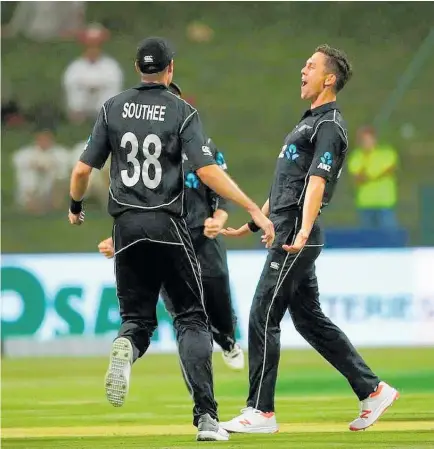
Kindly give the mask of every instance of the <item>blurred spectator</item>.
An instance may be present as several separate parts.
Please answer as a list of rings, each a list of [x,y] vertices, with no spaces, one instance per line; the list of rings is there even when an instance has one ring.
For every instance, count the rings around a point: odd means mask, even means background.
[[[16,179],[16,200],[18,207],[30,214],[41,215],[49,211],[63,207],[63,199],[67,197],[67,181],[70,167],[67,150],[55,142],[53,132],[47,128],[36,131],[34,143],[18,150],[13,156]]]
[[[104,102],[121,91],[123,83],[123,75],[121,67],[116,60],[106,55],[102,54],[102,44],[109,38],[109,34],[108,30],[97,24],[91,26],[79,35],[79,40],[85,47],[84,54],[79,58],[73,61],[67,68],[63,77],[63,83],[66,95],[67,109],[70,120],[74,122],[79,123],[87,119],[93,119],[98,113]]]
[[[187,30],[187,35],[190,40],[194,42],[202,43],[211,41],[214,35],[214,30],[204,23],[198,21],[194,21],[188,25]]]
[[[20,105],[18,101],[15,97],[13,89],[12,84],[7,77],[2,75],[1,96],[1,121],[2,125],[11,126],[17,126],[22,125],[25,121],[24,114]]]
[[[356,184],[356,205],[360,214],[361,225],[366,228],[396,228],[397,224],[395,209],[397,202],[397,186],[396,171],[398,163],[398,153],[392,146],[378,144],[375,130],[371,127],[363,127],[358,132],[358,147],[349,154],[349,171],[354,177]]]
[[[86,196],[87,198],[96,200],[105,211],[108,201],[109,180],[110,158],[109,158],[101,170],[94,170],[92,171]],[[86,146],[87,142],[83,141],[74,146],[71,155],[71,169],[77,163]]]
[[[25,118],[20,109],[20,107],[17,101],[13,99],[9,99],[11,100],[2,101],[1,106],[1,121],[2,125],[13,126],[19,126],[25,123]]]
[[[11,22],[7,25],[2,33],[4,37],[14,37],[20,33],[30,39],[38,41],[46,41],[58,37],[65,37],[74,36],[78,30],[83,27],[85,8],[85,1],[19,1],[15,10]]]

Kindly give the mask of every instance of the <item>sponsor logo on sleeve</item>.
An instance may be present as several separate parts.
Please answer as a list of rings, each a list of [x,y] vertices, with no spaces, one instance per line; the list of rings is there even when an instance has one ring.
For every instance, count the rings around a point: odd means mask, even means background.
[[[321,156],[320,161],[322,161],[318,164],[317,168],[322,169],[328,172],[330,172],[332,163],[332,156],[330,152],[325,152],[323,156]]]
[[[224,156],[221,152],[217,152],[215,158],[217,163],[223,170],[227,170],[227,165],[225,161]]]

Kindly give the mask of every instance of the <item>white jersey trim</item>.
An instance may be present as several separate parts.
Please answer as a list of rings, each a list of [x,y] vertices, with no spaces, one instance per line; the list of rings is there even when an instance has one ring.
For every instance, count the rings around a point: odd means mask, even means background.
[[[310,139],[311,144],[318,130],[321,125],[322,124],[326,122],[333,122],[338,126],[340,127],[343,133],[345,140],[345,144],[346,146],[343,152],[346,152],[348,149],[348,140],[347,135],[344,129],[336,120],[336,108],[333,115],[333,119],[328,119],[320,121],[316,127],[312,136]],[[306,175],[302,192],[299,199],[296,205],[300,205],[302,199],[306,189],[307,185],[307,181],[309,177],[310,167]]]
[[[105,121],[106,125],[108,125],[108,121],[106,109],[104,104],[103,103],[102,109],[103,109]]]
[[[147,207],[145,206],[133,205],[128,203],[124,203],[116,199],[113,193],[111,186],[111,178],[110,176],[110,181],[109,192],[112,199],[118,204],[123,206],[127,206],[139,209],[148,210],[153,210],[161,208],[172,204],[181,197],[183,196],[183,193],[184,189],[182,189],[180,193],[173,199],[170,202],[166,203],[156,206],[151,206]]]
[[[180,134],[181,134],[183,130],[189,119],[193,117],[193,115],[197,113],[197,110],[195,110],[186,118],[181,126],[179,133]]]
[[[176,242],[170,242],[155,240],[148,238],[143,238],[136,240],[124,247],[114,253],[115,257],[117,255],[126,249],[130,247],[139,242],[146,241],[162,244],[175,245],[180,246],[183,244]]]

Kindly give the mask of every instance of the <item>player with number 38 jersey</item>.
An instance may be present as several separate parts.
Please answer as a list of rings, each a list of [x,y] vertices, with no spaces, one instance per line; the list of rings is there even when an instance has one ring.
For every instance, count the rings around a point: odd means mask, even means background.
[[[160,290],[164,288],[170,301],[182,371],[194,400],[193,423],[198,427],[197,440],[228,440],[229,434],[218,425],[217,406],[214,397],[212,371],[212,339],[204,299],[201,272],[190,232],[184,218],[184,197],[185,189],[183,155],[188,158],[189,167],[207,187],[247,210],[257,225],[264,229],[264,241],[269,247],[274,239],[274,227],[257,206],[217,164],[208,146],[197,110],[168,90],[174,71],[173,51],[166,40],[159,38],[147,38],[138,46],[135,67],[141,78],[140,84],[110,99],[103,105],[85,149],[71,176],[69,222],[74,225],[82,225],[84,218],[82,206],[92,168],[100,169],[111,154],[109,202],[109,213],[114,217],[113,230],[114,262],[121,323],[117,338],[113,342],[105,384],[106,396],[113,406],[123,406],[128,390],[131,367],[148,349],[153,333],[157,327],[156,308]]]
[[[151,210],[163,210],[179,216],[184,215],[184,190],[181,148],[188,158],[189,164],[195,170],[207,165],[215,164],[215,160],[207,148],[205,137],[201,134],[202,126],[196,109],[172,93],[162,84],[142,83],[109,100],[104,104],[94,127],[86,148],[81,157],[81,161],[96,168],[101,168],[108,157],[111,148],[117,148],[113,151],[110,172],[109,211],[113,218],[130,209]],[[196,151],[203,146],[204,151]]]
[[[200,266],[206,309],[211,326],[214,341],[223,349],[222,354],[225,364],[232,369],[241,370],[244,366],[244,355],[242,349],[236,342],[236,318],[232,306],[229,275],[225,246],[219,233],[224,226],[228,217],[228,203],[224,198],[218,195],[203,183],[190,165],[187,155],[183,152],[182,156],[185,185],[185,202],[184,207],[186,211],[185,221],[190,232],[192,242]],[[203,152],[210,151],[216,162],[223,170],[228,169],[222,152],[218,150],[212,140],[208,138],[205,145],[198,149]],[[111,237],[102,241],[98,246],[100,252],[108,258],[114,257],[113,239]],[[173,315],[172,300],[164,289],[161,293],[167,310]],[[169,91],[182,98],[181,87],[172,81],[168,87]]]

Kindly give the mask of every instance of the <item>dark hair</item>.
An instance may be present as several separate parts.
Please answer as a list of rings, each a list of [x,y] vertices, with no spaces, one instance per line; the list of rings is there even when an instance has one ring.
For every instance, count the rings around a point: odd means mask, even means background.
[[[328,70],[336,76],[336,82],[334,88],[336,93],[340,91],[346,84],[352,76],[352,68],[347,56],[344,52],[338,49],[331,47],[326,44],[318,46],[315,50],[315,52],[319,52],[323,54],[327,57],[326,65]]]

